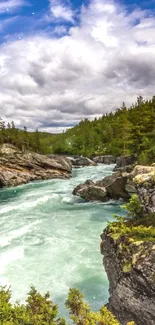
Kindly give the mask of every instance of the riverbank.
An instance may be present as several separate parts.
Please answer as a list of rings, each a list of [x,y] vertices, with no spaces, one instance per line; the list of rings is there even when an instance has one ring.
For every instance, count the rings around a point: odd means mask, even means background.
[[[15,186],[28,183],[32,181],[51,179],[57,178],[62,179],[66,179],[71,177],[72,167],[70,160],[65,157],[57,156],[51,157],[53,158],[48,158],[47,156],[32,152],[27,151],[23,152],[18,150],[15,146],[9,144],[5,144],[0,147],[0,187],[6,187]]]

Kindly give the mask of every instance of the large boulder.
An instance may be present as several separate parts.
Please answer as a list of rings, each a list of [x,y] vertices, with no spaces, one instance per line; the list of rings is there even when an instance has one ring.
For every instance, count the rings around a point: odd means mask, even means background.
[[[74,190],[72,194],[80,196],[88,201],[98,200],[101,201],[106,201],[110,199],[118,199],[122,198],[126,201],[128,201],[132,195],[136,193],[140,198],[144,206],[144,213],[151,212],[155,212],[155,166],[136,166],[132,172],[128,173],[119,171],[96,182],[87,181],[83,184],[78,185]]]
[[[121,177],[122,173],[118,171],[119,172],[114,173],[111,175],[109,175],[105,177],[101,180],[97,181],[96,184],[101,187],[107,187],[113,183],[118,177]]]
[[[137,161],[137,157],[136,155],[133,155],[129,156],[122,156],[117,158],[116,161],[116,165],[114,169],[114,171],[118,171],[118,170],[126,172],[131,172]]]
[[[97,163],[100,163],[107,164],[107,165],[116,163],[116,157],[115,157],[111,155],[100,155],[102,156],[97,156],[93,157],[93,161]]]
[[[137,176],[138,174],[139,176],[139,178],[143,178],[142,174],[143,175],[149,175],[151,173],[155,173],[155,166],[151,165],[153,166],[146,166],[140,165],[136,165],[130,175],[132,179],[133,178]]]
[[[95,183],[91,181],[87,181],[83,184],[78,185],[73,191],[73,195],[76,195],[81,197],[87,201],[92,201],[96,200],[104,202],[109,200],[110,199],[118,199],[122,198],[122,199],[126,200],[130,198],[130,196],[126,190],[126,185],[128,177],[128,175],[126,174],[114,173],[115,174],[106,177],[100,181],[95,182]]]
[[[73,195],[75,195],[79,196],[87,201],[100,201],[102,202],[107,201],[107,196],[106,198],[107,192],[105,187],[103,187],[97,186],[93,181],[89,180],[88,180],[83,184],[81,184],[76,187],[73,191]]]
[[[121,198],[125,200],[127,200],[131,197],[130,196],[126,189],[127,179],[128,181],[128,175],[125,173],[120,176],[116,176],[116,177],[106,188],[108,195],[111,199],[116,199],[116,200]]]
[[[71,177],[72,166],[71,162],[65,157],[60,157],[56,156],[52,158],[32,152],[22,152],[13,146],[7,145],[7,150],[5,150],[6,144],[5,146],[1,146],[0,151],[0,187],[11,186],[15,186],[27,183],[34,180],[42,180],[56,178],[60,178],[65,179]]]
[[[68,160],[69,158],[71,162],[74,167],[77,168],[88,166],[95,166],[97,165],[96,162],[95,162],[92,160],[86,157],[81,156],[79,157],[68,157]]]

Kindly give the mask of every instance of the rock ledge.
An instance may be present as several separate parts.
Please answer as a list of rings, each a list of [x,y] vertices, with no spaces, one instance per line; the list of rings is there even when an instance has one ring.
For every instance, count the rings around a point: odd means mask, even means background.
[[[21,152],[15,147],[11,145],[4,145],[0,147],[0,187],[6,187],[15,186],[28,183],[28,182],[36,180],[43,180],[56,178],[65,179],[71,176],[72,167],[71,163],[67,158],[61,157],[56,156],[52,158],[49,158],[46,156],[32,152]]]

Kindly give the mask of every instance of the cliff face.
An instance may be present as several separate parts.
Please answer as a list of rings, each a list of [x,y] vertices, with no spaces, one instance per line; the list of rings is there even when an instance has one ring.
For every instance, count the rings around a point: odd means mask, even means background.
[[[131,174],[128,175],[128,179],[126,189],[130,190],[134,190],[137,194],[141,207],[141,214],[136,218],[131,218],[126,221],[122,219],[112,223],[108,226],[101,236],[101,252],[104,256],[103,261],[109,281],[109,290],[110,296],[108,306],[109,310],[115,315],[122,325],[126,325],[127,321],[135,321],[136,325],[155,325],[155,166],[136,166]]]
[[[110,285],[109,289],[110,297],[108,305],[108,309],[115,315],[122,325],[126,325],[127,321],[135,320],[136,325],[155,325],[155,244],[148,242],[133,241],[126,243],[123,235],[117,240],[115,240],[111,237],[112,233],[108,233],[107,229],[101,236],[102,240],[101,245],[101,251],[104,256],[103,262],[106,270]]]
[[[67,158],[63,157],[58,157],[56,156],[52,158],[32,152],[21,152],[13,146],[9,145],[3,145],[0,149],[0,187],[11,186],[15,186],[27,183],[31,181],[37,180],[41,180],[57,178],[63,178],[61,179],[69,178],[71,175],[72,167],[71,163]]]
[[[145,214],[154,213],[155,211],[155,166],[139,166],[137,165],[131,174],[133,178],[134,184],[135,187],[139,198],[142,204],[143,208],[143,213]]]

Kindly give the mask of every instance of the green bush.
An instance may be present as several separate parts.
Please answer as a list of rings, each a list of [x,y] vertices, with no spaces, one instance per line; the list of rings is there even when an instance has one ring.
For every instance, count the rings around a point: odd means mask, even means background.
[[[129,202],[128,204],[127,202],[127,204],[123,206],[126,210],[127,208],[128,214],[128,215],[133,217],[137,217],[142,215],[143,207],[143,206],[138,196],[136,195],[138,194],[133,194]]]
[[[141,222],[138,222],[138,218],[137,220],[127,220],[123,219],[118,222],[110,222],[108,227],[107,230],[109,236],[115,241],[116,241],[121,238],[125,238],[127,243],[132,238],[135,242],[141,240],[139,241],[148,242],[155,242],[155,215],[153,214],[149,216],[144,218],[141,218]],[[128,245],[129,247],[129,242]]]
[[[0,324],[3,325],[67,325],[67,321],[63,318],[58,316],[58,306],[54,304],[50,299],[49,293],[42,296],[33,286],[28,294],[25,306],[17,302],[15,305],[10,304],[11,292],[4,287],[0,287]],[[70,318],[75,325],[120,325],[120,324],[107,308],[103,306],[99,312],[92,311],[88,303],[83,302],[83,295],[76,289],[70,289],[66,302],[66,306],[69,310]],[[134,325],[134,322],[131,322],[126,325]]]

